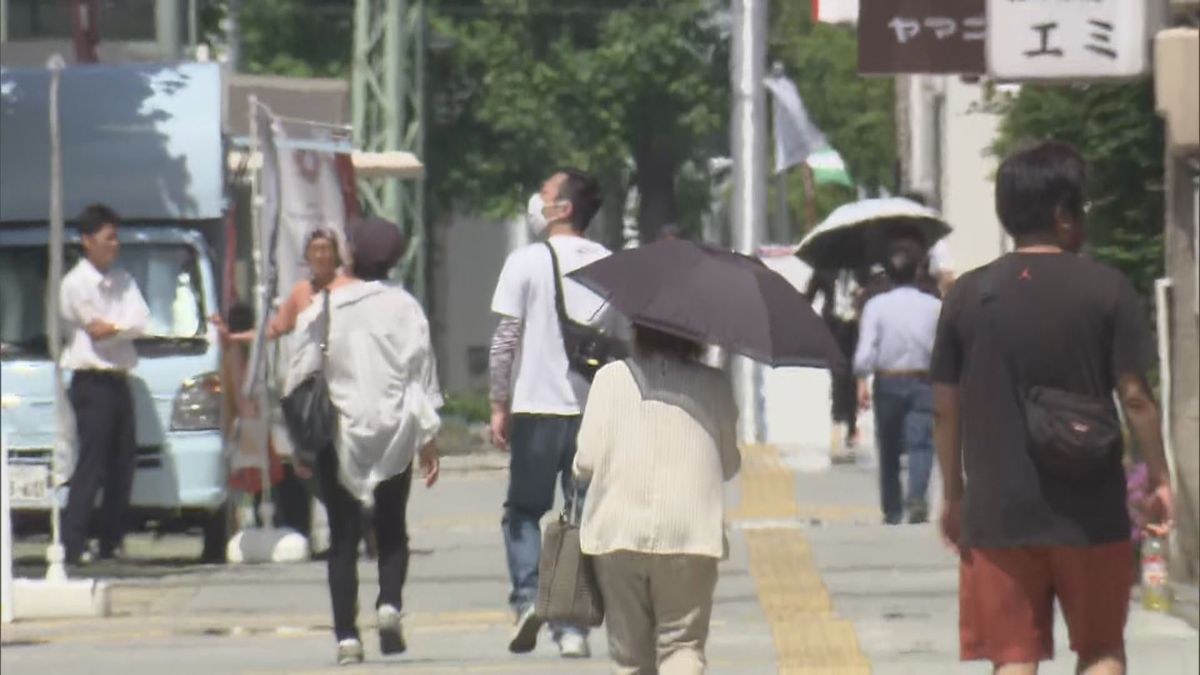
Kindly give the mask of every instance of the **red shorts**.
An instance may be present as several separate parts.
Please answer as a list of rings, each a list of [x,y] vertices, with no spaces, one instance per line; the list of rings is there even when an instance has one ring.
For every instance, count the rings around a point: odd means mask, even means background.
[[[960,565],[960,648],[962,660],[988,659],[995,664],[1039,662],[1053,658],[1054,599],[1058,601],[1068,627],[1071,648],[1082,659],[1124,655],[1124,632],[1133,580],[1132,543],[1126,541],[1090,547],[1042,546],[1007,548],[974,548],[964,553]]]

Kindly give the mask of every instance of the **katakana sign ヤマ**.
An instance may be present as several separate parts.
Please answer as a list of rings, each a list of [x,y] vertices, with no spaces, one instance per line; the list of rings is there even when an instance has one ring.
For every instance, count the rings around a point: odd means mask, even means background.
[[[858,27],[859,47],[859,72],[863,74],[931,73],[954,74],[981,74],[985,72],[986,9],[984,0],[873,0],[861,4]]]

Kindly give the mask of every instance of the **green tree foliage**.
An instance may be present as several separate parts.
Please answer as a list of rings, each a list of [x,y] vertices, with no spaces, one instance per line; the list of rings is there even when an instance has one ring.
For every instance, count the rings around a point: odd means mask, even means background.
[[[669,220],[696,221],[706,202],[679,199],[681,169],[687,165],[702,166],[709,155],[720,154],[728,113],[728,47],[714,18],[716,4],[707,0],[638,1],[628,0],[593,0],[566,3],[547,0],[431,0],[429,7],[431,28],[447,48],[434,50],[430,57],[430,176],[436,204],[444,208],[475,209],[494,216],[511,214],[555,165],[571,164],[597,173],[618,211],[627,188],[637,186],[641,197],[639,219],[650,230]]]
[[[553,167],[566,164],[587,168],[599,175],[608,197],[608,216],[619,220],[627,191],[636,186],[640,196],[639,220],[648,235],[663,222],[676,221],[694,233],[712,201],[714,182],[707,159],[729,155],[729,3],[725,0],[426,0],[429,48],[426,62],[428,187],[434,219],[455,211],[505,218],[522,211],[525,199]],[[776,0],[771,9],[771,58],[782,60],[819,126],[846,160],[853,178],[869,188],[891,185],[895,159],[891,81],[859,79],[856,72],[856,37],[850,28],[812,24],[808,4]],[[243,71],[279,75],[348,77],[351,71],[353,2],[327,0],[241,0]],[[853,191],[840,186],[820,186],[817,191],[817,216],[854,197]],[[228,2],[215,2],[206,13],[207,31],[217,35]],[[794,215],[804,212],[799,171],[789,176]]]
[[[353,29],[353,2],[336,0],[241,0],[239,21],[242,43],[241,71],[249,73],[302,77],[321,77],[348,78],[351,72]],[[221,43],[225,39],[222,24],[228,13],[229,2],[205,2],[201,22],[204,32]]]
[[[1025,86],[1009,105],[993,150],[1001,156],[1034,142],[1052,139],[1070,143],[1080,150],[1089,163],[1089,197],[1093,205],[1088,215],[1090,244],[1095,256],[1126,273],[1142,293],[1149,294],[1163,269],[1163,128],[1155,111],[1153,84],[1148,80],[1134,83],[1063,86]]]

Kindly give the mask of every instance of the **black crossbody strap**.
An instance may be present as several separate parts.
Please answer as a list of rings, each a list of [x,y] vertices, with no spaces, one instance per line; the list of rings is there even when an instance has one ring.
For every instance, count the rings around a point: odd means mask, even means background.
[[[559,319],[560,325],[564,326],[571,322],[566,311],[564,294],[558,258],[552,245],[548,241],[542,243],[546,246],[550,253],[552,264],[555,289],[555,301],[557,314]]]

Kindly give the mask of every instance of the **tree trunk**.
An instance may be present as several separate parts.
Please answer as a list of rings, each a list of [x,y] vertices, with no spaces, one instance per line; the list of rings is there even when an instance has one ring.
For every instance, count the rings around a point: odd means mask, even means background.
[[[642,244],[656,240],[659,229],[664,225],[677,222],[677,208],[675,188],[676,159],[666,140],[648,133],[640,139],[634,152],[636,165],[636,183],[639,195],[638,226]]]
[[[590,238],[603,244],[611,250],[616,251],[621,249],[623,243],[624,209],[627,193],[625,185],[625,177],[617,173],[603,176],[602,181],[604,187],[604,198],[602,208],[592,226],[597,231],[590,234]]]

